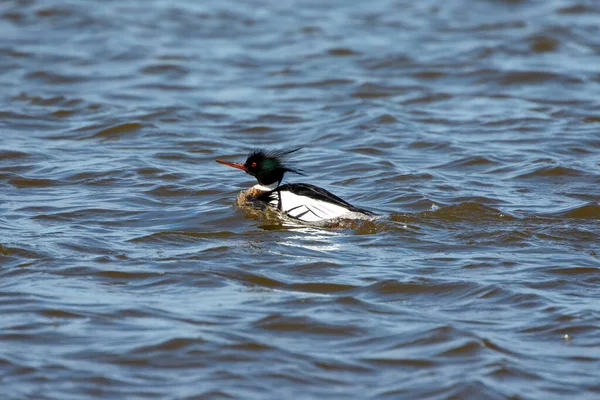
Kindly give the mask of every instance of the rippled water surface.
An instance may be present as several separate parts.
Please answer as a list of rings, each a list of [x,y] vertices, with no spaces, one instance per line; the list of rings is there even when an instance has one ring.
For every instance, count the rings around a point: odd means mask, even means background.
[[[600,2],[590,0],[372,1],[141,1],[12,0],[0,2],[0,390],[4,399],[213,399],[314,398],[345,399],[594,399],[600,394]],[[217,158],[241,162],[253,147],[305,148],[294,157],[307,176],[288,176],[286,181],[314,183],[382,216],[370,221],[341,221],[322,227],[293,225],[274,215],[235,207],[238,191],[255,184],[249,175],[213,162]]]

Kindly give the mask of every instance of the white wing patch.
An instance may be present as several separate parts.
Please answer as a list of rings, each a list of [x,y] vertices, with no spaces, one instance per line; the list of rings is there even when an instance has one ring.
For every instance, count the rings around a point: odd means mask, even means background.
[[[328,219],[337,218],[349,213],[348,209],[325,201],[313,199],[305,196],[300,196],[288,191],[273,192],[273,198],[268,204],[277,208],[279,204],[279,196],[281,196],[281,211],[287,214],[291,217],[299,219],[308,222],[316,222]]]

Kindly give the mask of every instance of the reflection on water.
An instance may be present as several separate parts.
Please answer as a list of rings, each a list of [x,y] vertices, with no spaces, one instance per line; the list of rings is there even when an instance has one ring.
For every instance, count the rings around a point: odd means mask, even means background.
[[[570,0],[526,1],[411,1],[275,2],[103,1],[9,0],[0,3],[0,85],[2,137],[0,144],[0,332],[1,392],[6,399],[127,398],[478,398],[593,398],[598,391],[599,268],[600,191],[597,23],[600,4]],[[241,159],[254,147],[277,148],[304,147],[295,158],[307,176],[288,176],[286,181],[313,183],[380,215],[375,219],[334,221],[321,226],[299,225],[269,211],[237,207],[236,195],[255,183],[252,177],[220,168],[214,158]]]
[[[287,236],[282,240],[277,241],[278,244],[288,247],[296,247],[302,249],[312,250],[316,252],[326,252],[343,251],[343,246],[335,241],[337,235],[338,238],[343,234],[337,234],[334,232],[321,229],[305,227],[306,228],[295,228],[293,231],[296,235]]]

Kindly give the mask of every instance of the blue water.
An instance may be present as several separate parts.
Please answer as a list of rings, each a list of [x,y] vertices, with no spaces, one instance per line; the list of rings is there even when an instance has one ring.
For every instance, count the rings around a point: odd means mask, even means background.
[[[5,399],[220,399],[308,398],[415,399],[595,399],[600,389],[600,250],[600,145],[599,4],[566,0],[526,1],[250,1],[244,2],[11,0],[0,3],[0,299],[0,391]],[[293,157],[306,176],[287,175],[286,182],[311,182],[381,216],[369,221],[336,221],[321,227],[294,225],[275,213],[237,207],[237,194],[255,183],[252,177],[214,162],[216,158],[239,162],[254,148],[304,148]]]

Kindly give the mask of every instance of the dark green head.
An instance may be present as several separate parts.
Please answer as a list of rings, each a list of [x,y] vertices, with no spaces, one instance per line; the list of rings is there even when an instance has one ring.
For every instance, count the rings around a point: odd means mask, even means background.
[[[243,170],[256,178],[259,184],[266,186],[281,182],[285,173],[290,172],[302,174],[301,170],[291,167],[284,162],[284,157],[299,150],[299,148],[291,150],[279,150],[269,151],[261,149],[256,149],[251,152],[244,164],[235,163],[219,160],[217,162]]]

